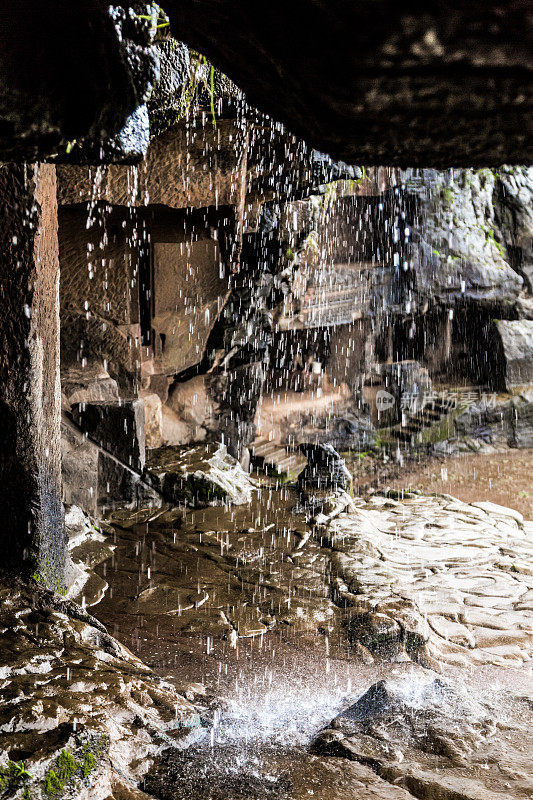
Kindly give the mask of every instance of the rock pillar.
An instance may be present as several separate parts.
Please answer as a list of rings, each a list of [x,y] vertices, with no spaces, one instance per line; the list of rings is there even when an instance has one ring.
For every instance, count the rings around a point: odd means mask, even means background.
[[[59,271],[55,166],[31,164],[0,164],[0,506],[2,517],[0,532],[2,567],[22,574],[39,576],[42,583],[57,589],[63,586],[66,547],[61,492],[59,339]]]

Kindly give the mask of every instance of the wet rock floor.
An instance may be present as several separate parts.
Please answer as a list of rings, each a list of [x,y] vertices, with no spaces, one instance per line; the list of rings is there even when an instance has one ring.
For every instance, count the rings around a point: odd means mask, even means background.
[[[334,518],[315,525],[294,511],[297,499],[290,489],[258,491],[250,505],[187,511],[169,507],[158,512],[114,512],[113,558],[97,568],[110,587],[93,612],[119,640],[199,707],[202,724],[183,748],[168,750],[145,779],[142,789],[148,797],[195,800],[270,798],[327,800],[433,798],[437,800],[498,800],[533,797],[531,758],[533,619],[533,531],[518,513],[501,508],[467,504],[450,497],[374,495],[345,507]],[[341,715],[379,681],[385,681],[383,693],[354,720]]]

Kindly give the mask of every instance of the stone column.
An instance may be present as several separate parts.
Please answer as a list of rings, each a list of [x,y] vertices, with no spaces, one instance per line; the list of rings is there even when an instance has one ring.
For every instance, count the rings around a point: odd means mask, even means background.
[[[61,491],[59,339],[59,272],[55,165],[5,164],[0,166],[0,541],[2,567],[19,574],[39,576],[41,582],[55,589],[63,587],[66,547]]]

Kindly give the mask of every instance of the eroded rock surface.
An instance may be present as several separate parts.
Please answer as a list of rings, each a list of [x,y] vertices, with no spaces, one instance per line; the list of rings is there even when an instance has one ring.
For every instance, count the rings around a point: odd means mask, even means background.
[[[2,643],[0,650],[0,762],[9,770],[9,762],[23,761],[26,775],[14,776],[5,787],[8,796],[40,798],[68,796],[89,800],[102,800],[106,798],[143,797],[135,788],[157,754],[172,743],[181,744],[201,729],[198,709],[167,682],[163,681],[105,630],[104,626],[73,602],[47,592],[35,585],[31,587],[3,581],[0,587],[0,627]]]
[[[375,494],[368,503],[357,501],[357,510],[340,513],[320,533],[332,549],[332,565],[337,601],[351,610],[347,634],[380,658],[401,660],[408,656],[427,666],[434,666],[439,662],[467,665],[491,663],[501,665],[530,667],[533,650],[533,620],[531,562],[533,551],[531,523],[525,522],[518,512],[490,503],[463,503],[448,495],[430,497],[398,493],[399,499]]]
[[[322,731],[312,743],[313,752],[344,758],[371,766],[377,775],[399,788],[404,787],[410,797],[449,800],[480,800],[485,797],[497,800],[529,797],[533,787],[533,783],[519,731],[520,723],[513,719],[513,714],[526,708],[527,698],[518,701],[504,721],[489,694],[480,700],[463,687],[428,675],[413,674],[409,676],[378,682],[333,720],[330,727]],[[502,767],[502,761],[512,759],[513,769]]]

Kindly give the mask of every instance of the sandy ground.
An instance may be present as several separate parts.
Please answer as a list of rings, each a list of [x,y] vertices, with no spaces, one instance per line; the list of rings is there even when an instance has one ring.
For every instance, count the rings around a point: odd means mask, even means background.
[[[406,465],[404,473],[389,481],[390,488],[414,488],[427,492],[448,493],[466,502],[489,501],[512,508],[523,514],[526,519],[533,519],[533,449],[509,450],[488,455],[472,455],[450,458],[445,461],[431,459],[417,466],[412,464]]]

